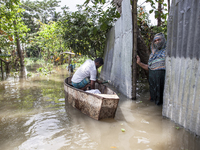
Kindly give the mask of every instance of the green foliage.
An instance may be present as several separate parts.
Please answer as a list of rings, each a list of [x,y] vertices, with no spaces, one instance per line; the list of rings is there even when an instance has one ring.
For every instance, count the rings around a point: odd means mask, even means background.
[[[87,59],[90,59],[86,56],[83,56],[81,57],[77,60],[76,65],[78,67],[82,65]]]
[[[94,4],[101,3],[101,4],[105,4],[106,2],[106,0],[85,0],[85,3],[84,4],[88,5],[89,3],[90,2]]]
[[[21,50],[19,47],[20,44],[25,42],[26,38],[26,34],[28,31],[29,30],[22,20],[21,18],[21,14],[24,10],[18,6],[20,5],[20,0],[3,0],[2,2],[1,0],[0,15],[0,53],[6,55],[4,54],[8,54],[10,55],[16,49],[19,51],[18,56],[20,53],[21,54]],[[12,57],[10,65],[11,66],[15,69],[19,68],[18,62],[20,62],[18,58],[15,57],[15,58]],[[23,66],[23,61],[21,61],[21,65]],[[5,59],[4,58],[4,62],[9,60]],[[8,66],[5,67],[7,67],[7,71],[9,71]],[[22,58],[21,55],[20,55],[20,59]]]
[[[28,74],[27,72],[27,77],[32,77],[34,74],[30,72]]]
[[[58,20],[59,16],[59,13],[55,12],[56,8],[56,7],[60,6],[57,4],[61,1],[55,0],[46,0],[40,1],[34,0],[36,1],[25,0],[24,2],[23,0],[20,6],[22,8],[26,10],[23,12],[22,13],[22,19],[24,22],[30,29],[27,35],[27,54],[30,58],[30,56],[35,57],[41,57],[42,55],[42,47],[44,47],[43,41],[41,41],[39,40],[43,38],[38,39],[38,32],[42,31],[41,30],[41,25],[44,24],[50,24],[48,23],[52,20],[50,19],[57,20]]]
[[[25,58],[24,61],[28,64],[26,65],[30,64],[33,64],[37,61],[39,60],[40,62],[41,59],[34,57],[28,57],[30,58]],[[42,61],[43,61],[43,60],[42,59]]]
[[[20,1],[18,0],[14,0],[6,1],[8,0],[4,0],[1,2],[0,13],[0,35],[3,35],[1,36],[0,37],[0,41],[1,49],[8,51],[11,51],[11,49],[7,47],[14,45],[14,39],[15,33],[17,33],[20,40],[23,41],[25,40],[25,34],[28,30],[28,29],[24,24],[21,18],[21,14],[24,10],[19,7],[20,3]]]
[[[78,6],[78,11],[74,12],[69,12],[67,7],[62,8],[63,12],[56,12],[55,9],[58,5],[59,1],[55,0],[32,1],[26,0],[21,2],[18,0],[9,0],[11,1],[2,0],[0,10],[1,10],[0,19],[0,39],[1,49],[3,54],[10,54],[14,47],[14,36],[16,32],[19,36],[19,39],[21,43],[26,45],[26,53],[28,57],[38,57],[43,59],[46,63],[50,63],[58,64],[63,57],[61,59],[60,53],[64,51],[72,51],[78,55],[87,56],[81,59],[76,59],[82,63],[83,63],[85,58],[89,58],[93,59],[97,57],[102,57],[104,51],[106,40],[106,36],[109,30],[111,29],[115,22],[120,16],[115,7],[113,1],[110,4],[105,0],[85,0],[84,4]],[[152,8],[147,14],[144,7],[138,7],[138,26],[140,29],[141,33],[147,44],[149,46],[153,35],[158,32],[162,32],[167,33],[167,26],[166,19],[168,14],[161,13],[163,20],[161,27],[153,26],[150,25],[149,17],[149,13],[154,13],[157,17],[159,12],[156,8],[156,4],[154,0],[146,0],[146,2],[151,4]],[[31,60],[25,60],[25,63],[28,64],[32,63]],[[167,6],[162,0],[163,10]],[[73,64],[76,60],[72,58],[72,62]],[[104,8],[109,4],[107,9]],[[13,22],[17,22],[15,26]],[[39,62],[43,64],[45,62]]]
[[[5,54],[0,54],[0,58],[4,58],[11,57],[11,55]]]
[[[167,11],[167,4],[163,2],[165,1],[163,0],[146,0],[146,3],[150,3],[150,4],[152,8],[153,9],[149,10],[149,12],[150,14],[154,12],[155,14],[155,18],[158,18],[159,16],[159,14],[162,20],[162,24],[164,24],[167,20],[168,13],[164,13],[164,11]],[[161,10],[159,11],[156,6],[156,4],[157,4],[160,3],[161,5]]]
[[[102,57],[104,48],[105,47],[106,35],[113,25],[114,21],[120,16],[115,7],[112,7],[108,8],[105,12],[103,9],[103,5],[102,5],[95,3],[91,6],[87,6],[86,2],[84,6],[79,6],[79,11],[73,12],[72,13],[68,12],[64,8],[64,15],[61,19],[61,26],[64,30],[64,34],[63,36],[65,40],[66,44],[69,48],[71,47],[74,52],[78,54],[80,53],[83,55],[87,55],[90,57]]]
[[[63,29],[58,26],[58,23],[52,21],[47,24],[44,24],[40,22],[41,25],[40,30],[38,33],[38,36],[34,39],[33,40],[34,44],[35,42],[41,50],[41,55],[42,55],[44,59],[50,59],[50,54],[53,54],[55,60],[59,56],[59,52],[60,53],[63,46],[63,45],[59,44],[64,42],[61,36],[62,30]]]
[[[35,30],[34,27],[36,25],[34,21],[35,20],[39,20],[43,23],[47,23],[46,24],[50,21],[51,21],[51,18],[55,12],[57,6],[58,8],[59,6],[59,4],[57,4],[61,1],[55,0],[47,0],[39,1],[37,0],[33,1],[28,0],[24,1],[22,0],[22,2],[21,7],[25,9],[26,10],[23,14],[24,20],[24,22],[26,22],[32,30]],[[30,24],[31,22],[35,24],[32,25]]]
[[[146,12],[145,7],[139,6],[138,7],[137,13],[138,15],[138,26],[143,37],[147,45],[147,47],[150,47],[151,42],[153,37],[156,33],[161,32],[167,35],[167,19],[168,13],[164,13],[164,11],[167,11],[167,4],[163,2],[165,1],[163,0],[159,0],[159,1],[161,4],[161,11],[159,12],[157,8],[158,0],[146,0],[145,2],[150,4],[152,8],[149,12]],[[149,14],[150,14],[153,13],[155,14],[155,18],[158,18],[160,14],[162,21],[161,26],[157,27],[158,26],[152,26],[150,21],[149,18]],[[94,4],[105,3],[105,0],[104,2],[100,0],[86,0],[85,3],[86,4],[88,4],[92,2]]]
[[[43,72],[44,69],[41,67],[37,69],[37,72]]]
[[[53,68],[53,64],[49,63],[45,64],[43,64],[42,67],[38,68],[37,69],[36,71],[41,74],[43,75],[47,75],[52,73]]]
[[[149,48],[151,41],[152,37],[153,37],[151,29],[149,23],[150,25],[149,14],[146,12],[145,7],[138,7],[137,14],[138,14],[137,23],[139,28],[144,40],[145,40],[145,42]]]
[[[150,52],[150,45],[155,34],[161,32],[165,34],[166,40],[167,38],[167,21],[164,21],[161,26],[152,26],[150,21],[149,18],[149,13],[146,12],[145,7],[139,6],[137,11],[138,13],[137,23],[143,38],[144,39],[146,44],[149,49]],[[151,10],[152,13],[155,10]],[[156,3],[151,3],[154,4]]]
[[[164,33],[166,40],[167,38],[167,22],[164,22],[162,26],[155,26],[152,28],[152,32],[156,33],[160,33],[160,32]]]
[[[25,57],[24,62],[26,65],[30,65],[34,63],[34,61],[32,59],[26,58]]]
[[[45,60],[43,59],[37,59],[35,62],[40,65],[44,65],[45,64]]]

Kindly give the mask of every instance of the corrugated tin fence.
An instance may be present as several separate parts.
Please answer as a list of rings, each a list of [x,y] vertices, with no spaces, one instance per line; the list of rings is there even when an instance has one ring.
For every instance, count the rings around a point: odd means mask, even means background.
[[[200,54],[200,0],[172,0],[171,8],[168,20],[168,36],[166,64],[166,75],[164,97],[163,111],[163,115],[169,118],[175,122],[183,126],[187,129],[199,135],[200,135],[200,64],[199,60]]]
[[[132,16],[131,9],[130,0],[123,0],[122,3],[122,11],[121,16],[117,21],[114,26],[110,31],[107,37],[107,41],[105,50],[104,55],[105,53],[104,59],[105,65],[103,65],[101,72],[101,76],[99,76],[105,80],[111,80],[111,84],[118,90],[123,94],[130,98],[132,98],[132,70],[131,66],[132,64],[132,45],[133,41],[132,30]]]

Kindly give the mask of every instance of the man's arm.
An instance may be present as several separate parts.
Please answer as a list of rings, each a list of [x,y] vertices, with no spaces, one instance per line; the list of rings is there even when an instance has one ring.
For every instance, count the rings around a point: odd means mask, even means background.
[[[90,84],[90,88],[93,89],[95,89],[95,82],[99,83],[99,84],[103,83],[97,79],[95,80],[97,81],[91,80]]]
[[[143,63],[140,61],[140,57],[137,55],[136,59],[137,57],[137,64],[141,67],[146,70],[148,70],[148,65]]]
[[[141,62],[136,64],[140,65],[139,66],[146,70],[148,70],[148,65]]]
[[[96,78],[96,82],[99,84],[102,84],[102,82],[97,79]]]
[[[83,90],[85,91],[87,88],[88,87],[90,87],[90,83],[85,86],[80,89]]]
[[[91,80],[90,86],[91,84],[90,88],[91,86],[91,89],[95,89],[95,83],[96,81]]]

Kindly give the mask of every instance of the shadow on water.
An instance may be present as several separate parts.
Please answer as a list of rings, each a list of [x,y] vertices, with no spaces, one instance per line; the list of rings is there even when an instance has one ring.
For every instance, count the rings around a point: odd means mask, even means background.
[[[137,100],[133,101],[118,93],[120,99],[116,114],[114,119],[105,119],[97,121],[83,114],[65,102],[65,97],[63,85],[64,79],[69,75],[66,69],[56,68],[57,73],[50,76],[35,76],[31,78],[19,78],[9,77],[5,80],[0,82],[0,149],[7,150],[15,149],[22,150],[42,149],[47,150],[75,150],[79,149],[104,150],[108,149],[131,150],[174,150],[180,149],[181,150],[197,150],[200,146],[200,140],[189,132],[178,126],[168,119],[162,117],[162,107],[156,105],[148,100],[149,96],[148,88],[145,88],[145,83],[140,83],[141,88],[137,95]],[[35,66],[30,66],[23,72],[35,71]],[[125,128],[125,132],[121,131]]]

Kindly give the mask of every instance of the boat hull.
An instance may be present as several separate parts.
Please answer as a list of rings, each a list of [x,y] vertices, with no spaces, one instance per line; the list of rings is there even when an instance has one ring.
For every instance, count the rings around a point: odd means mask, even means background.
[[[106,118],[114,118],[117,108],[119,100],[119,98],[116,93],[109,88],[104,85],[100,84],[96,84],[95,87],[96,88],[100,90],[102,94],[96,94],[88,93],[82,90],[75,88],[71,85],[71,77],[67,77],[69,78],[66,78],[64,83],[65,97],[65,103],[69,103],[71,105],[75,108],[81,111],[82,113],[87,115],[96,120],[98,120]]]

